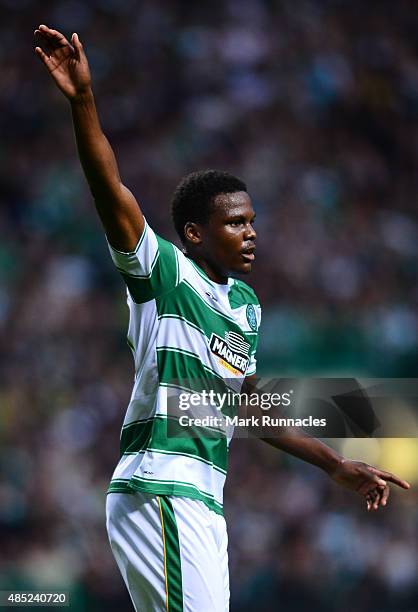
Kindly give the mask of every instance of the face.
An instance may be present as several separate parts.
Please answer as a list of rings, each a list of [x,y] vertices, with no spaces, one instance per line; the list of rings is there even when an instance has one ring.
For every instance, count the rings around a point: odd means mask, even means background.
[[[225,282],[225,277],[232,275],[249,273],[255,258],[255,247],[256,233],[253,227],[255,216],[249,195],[241,191],[233,193],[216,195],[213,207],[213,211],[207,224],[194,226],[198,236],[195,253],[198,254],[198,262],[215,282]]]

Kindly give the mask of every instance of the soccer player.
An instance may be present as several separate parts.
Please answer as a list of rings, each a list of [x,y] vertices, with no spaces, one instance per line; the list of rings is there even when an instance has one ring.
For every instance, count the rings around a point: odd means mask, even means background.
[[[225,172],[213,171],[198,172],[185,177],[175,191],[172,208],[174,223],[184,247],[184,252],[154,233],[147,223],[134,196],[122,183],[113,151],[101,128],[95,106],[88,63],[81,42],[75,33],[69,42],[62,33],[41,24],[35,33],[41,44],[34,49],[58,87],[70,102],[79,157],[108,240],[111,257],[126,282],[130,315],[128,338],[135,360],[135,382],[121,434],[121,456],[110,483],[107,499],[107,529],[112,550],[136,610],[155,611],[221,612],[229,609],[229,591],[226,526],[222,513],[222,492],[227,469],[228,436],[167,436],[167,388],[175,380],[205,379],[210,387],[222,380],[232,380],[240,388],[243,382],[255,374],[257,334],[260,321],[260,307],[254,292],[243,282],[232,277],[250,272],[255,255],[254,211],[244,182]],[[391,474],[357,461],[346,460],[317,439],[289,430],[279,430],[269,443],[321,468],[338,483],[365,497],[368,510],[387,504],[390,482],[407,489],[408,483]]]

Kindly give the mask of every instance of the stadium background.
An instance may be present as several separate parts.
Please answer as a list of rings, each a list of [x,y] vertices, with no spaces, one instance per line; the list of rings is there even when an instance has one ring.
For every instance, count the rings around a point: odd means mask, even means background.
[[[42,21],[69,34],[76,30],[87,47],[102,124],[116,151],[123,178],[141,201],[148,220],[163,236],[175,241],[168,208],[171,193],[182,174],[212,166],[228,170],[246,179],[258,214],[258,259],[251,280],[264,306],[259,373],[411,377],[417,369],[418,7],[416,2],[226,0],[209,2],[113,0],[80,1],[0,0],[0,127],[0,281],[1,386],[0,391],[0,588],[69,589],[76,612],[130,610],[129,600],[110,553],[104,527],[104,493],[118,454],[118,433],[131,389],[133,368],[125,337],[127,318],[122,281],[115,272],[76,157],[68,107],[33,54],[32,31]],[[226,515],[229,523],[232,612],[268,611],[387,612],[418,610],[417,567],[417,489],[406,494],[394,492],[388,508],[369,516],[360,499],[337,488],[318,471],[259,443],[236,439],[232,446],[230,474],[226,489]],[[344,451],[379,463],[416,483],[418,459],[415,439],[343,442]]]

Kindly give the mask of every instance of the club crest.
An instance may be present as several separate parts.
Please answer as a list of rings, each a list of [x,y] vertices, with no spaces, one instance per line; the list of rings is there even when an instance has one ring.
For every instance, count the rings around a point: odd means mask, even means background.
[[[253,305],[252,304],[248,304],[246,310],[246,315],[248,323],[250,327],[253,331],[257,331],[257,322],[255,310]]]

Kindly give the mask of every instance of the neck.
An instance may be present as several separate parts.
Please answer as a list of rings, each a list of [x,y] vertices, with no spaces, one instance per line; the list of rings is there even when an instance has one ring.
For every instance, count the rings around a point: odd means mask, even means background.
[[[228,277],[217,270],[206,260],[200,257],[186,253],[186,256],[195,262],[205,273],[209,278],[211,280],[216,283],[221,284],[228,284]]]

